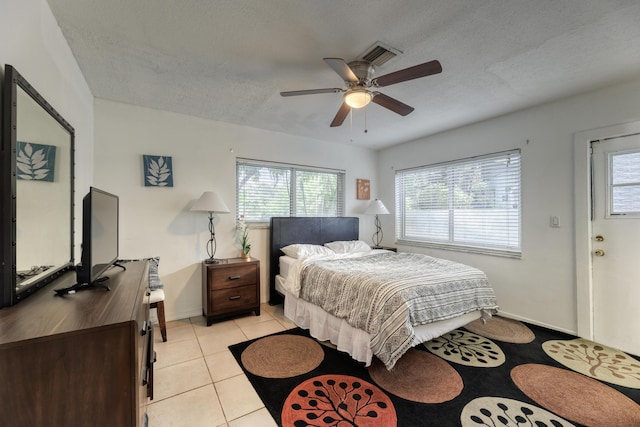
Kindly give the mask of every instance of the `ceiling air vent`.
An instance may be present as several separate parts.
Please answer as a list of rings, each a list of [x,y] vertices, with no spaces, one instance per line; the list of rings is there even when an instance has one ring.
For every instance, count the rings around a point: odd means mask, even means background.
[[[398,55],[402,54],[402,52],[387,45],[386,45],[379,41],[377,41],[374,45],[367,49],[365,53],[361,55],[359,59],[369,62],[375,66],[379,66],[387,62],[392,59]]]

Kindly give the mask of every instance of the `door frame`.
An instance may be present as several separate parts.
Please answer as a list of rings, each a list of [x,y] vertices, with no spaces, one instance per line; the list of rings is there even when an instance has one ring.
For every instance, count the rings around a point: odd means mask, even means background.
[[[594,331],[594,320],[593,316],[594,306],[593,300],[592,251],[592,232],[590,212],[591,208],[591,178],[592,174],[590,142],[633,134],[640,133],[640,121],[636,121],[574,133],[574,220],[576,271],[576,284],[577,332],[578,336],[592,340]]]

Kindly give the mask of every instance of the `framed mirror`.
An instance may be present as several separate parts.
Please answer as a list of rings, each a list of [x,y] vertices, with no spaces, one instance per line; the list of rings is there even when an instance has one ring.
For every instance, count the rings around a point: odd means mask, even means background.
[[[74,151],[74,128],[11,66],[6,64],[3,91],[3,125],[1,155],[0,191],[1,201],[0,224],[2,237],[1,260],[0,307],[13,305],[47,284],[64,272],[73,268]]]

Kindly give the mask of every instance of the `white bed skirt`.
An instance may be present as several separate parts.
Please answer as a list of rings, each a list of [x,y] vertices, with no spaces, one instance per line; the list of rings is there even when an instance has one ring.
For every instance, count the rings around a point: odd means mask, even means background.
[[[284,305],[284,314],[300,328],[309,330],[311,336],[321,341],[329,341],[337,346],[338,350],[348,353],[352,358],[369,366],[373,356],[370,346],[370,335],[365,331],[352,327],[344,320],[325,312],[322,308],[298,298],[286,291],[282,285],[284,280],[279,274],[276,278],[276,289],[285,296]],[[414,327],[415,333],[420,342],[425,342],[469,323],[481,317],[482,311],[478,310],[455,318]]]

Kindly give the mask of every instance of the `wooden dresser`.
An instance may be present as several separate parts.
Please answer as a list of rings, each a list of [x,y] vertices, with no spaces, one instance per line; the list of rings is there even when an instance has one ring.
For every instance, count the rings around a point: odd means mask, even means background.
[[[203,313],[207,320],[207,326],[211,325],[215,320],[232,315],[254,311],[256,315],[260,316],[260,261],[252,258],[231,258],[224,259],[219,263],[203,263],[202,295]]]
[[[111,279],[104,283],[111,288],[110,292],[99,288],[86,289],[66,296],[54,296],[53,289],[75,284],[75,272],[67,273],[17,305],[0,310],[0,400],[4,406],[0,414],[0,425],[8,427],[21,426],[67,427],[72,426],[146,426],[147,396],[153,393],[153,330],[149,321],[148,284],[148,266],[146,261],[125,263],[126,271],[114,266],[106,273]]]

